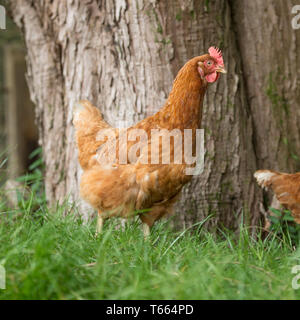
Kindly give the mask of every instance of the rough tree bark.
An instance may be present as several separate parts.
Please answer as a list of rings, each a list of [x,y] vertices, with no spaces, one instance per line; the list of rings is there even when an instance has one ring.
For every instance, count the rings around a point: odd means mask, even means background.
[[[100,108],[109,123],[115,126],[127,126],[157,111],[166,99],[177,71],[191,57],[205,53],[212,44],[222,48],[228,74],[209,88],[204,107],[203,125],[206,141],[205,172],[196,178],[184,189],[183,196],[177,207],[177,222],[183,227],[201,219],[211,212],[216,214],[210,225],[236,228],[242,216],[254,226],[260,218],[259,204],[262,200],[262,192],[256,187],[252,177],[255,170],[264,166],[283,169],[295,169],[295,163],[289,159],[289,145],[297,147],[300,142],[297,122],[299,118],[299,93],[296,89],[299,82],[295,69],[299,64],[299,35],[290,26],[289,13],[292,1],[243,1],[150,0],[98,0],[39,1],[19,0],[11,2],[12,13],[16,23],[23,31],[27,48],[28,80],[32,99],[36,105],[36,114],[46,167],[45,178],[47,197],[50,202],[61,201],[68,195],[78,200],[78,183],[80,171],[77,163],[72,122],[72,109],[75,101],[83,98],[91,101]]]
[[[251,1],[243,0],[241,1],[233,1],[235,28],[237,32],[238,46],[242,61],[242,68],[246,82],[247,95],[253,120],[255,134],[254,139],[255,152],[259,169],[263,167],[291,171],[300,170],[300,132],[299,127],[300,107],[300,30],[293,30],[291,24],[292,16],[291,9],[300,2],[296,0],[278,1],[261,1],[257,0]]]

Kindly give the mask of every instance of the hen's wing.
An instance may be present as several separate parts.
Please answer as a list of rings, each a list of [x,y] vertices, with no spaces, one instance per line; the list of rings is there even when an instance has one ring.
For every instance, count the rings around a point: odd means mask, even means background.
[[[134,149],[137,155],[131,163],[124,164],[116,163],[112,166],[108,166],[98,163],[88,170],[84,172],[81,182],[81,193],[82,197],[98,209],[109,212],[112,215],[119,214],[125,217],[134,210],[147,209],[155,207],[160,209],[155,214],[161,216],[164,211],[168,211],[185,183],[191,178],[185,174],[185,164],[175,164],[171,156],[171,163],[167,164],[160,163],[166,151],[165,149],[160,146],[151,149],[153,140],[149,140],[140,146],[140,150]],[[146,155],[150,155],[159,160],[159,163],[151,163],[152,158],[147,159]],[[146,215],[153,215],[152,211]],[[128,149],[130,155],[132,150]]]
[[[270,188],[275,194],[279,202],[287,209],[291,211],[294,218],[297,223],[300,224],[300,173],[290,174],[282,173],[274,171],[268,170],[257,170],[254,175],[259,185],[264,188]]]
[[[174,132],[173,139],[170,139],[169,133],[166,129],[156,133],[155,133],[142,148],[140,155],[135,165],[137,172],[137,180],[146,194],[148,194],[151,201],[151,205],[165,202],[174,197],[179,193],[184,185],[190,180],[191,176],[186,174],[186,166],[183,161],[183,157],[182,134],[180,130]]]

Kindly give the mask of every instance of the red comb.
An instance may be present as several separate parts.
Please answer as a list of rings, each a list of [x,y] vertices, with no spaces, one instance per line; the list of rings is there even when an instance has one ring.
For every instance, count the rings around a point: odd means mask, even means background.
[[[213,57],[217,62],[219,66],[224,66],[224,64],[221,50],[216,47],[210,47],[208,51],[211,57]]]

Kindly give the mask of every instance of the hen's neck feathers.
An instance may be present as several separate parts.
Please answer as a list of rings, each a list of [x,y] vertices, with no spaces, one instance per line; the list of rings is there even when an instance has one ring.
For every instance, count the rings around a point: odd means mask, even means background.
[[[199,128],[201,124],[203,101],[207,87],[207,83],[202,81],[194,64],[188,63],[179,72],[174,81],[172,90],[163,108],[153,116],[155,122],[158,121],[160,127],[171,129],[178,128],[182,130],[184,129]]]
[[[160,109],[156,114],[141,121],[130,129],[139,128],[145,130],[149,133],[152,129],[166,129],[171,130],[177,128],[181,130],[188,129],[193,129],[200,128],[202,115],[203,100],[207,87],[207,81],[203,82],[198,72],[196,65],[198,58],[196,57],[184,65],[178,73],[174,81],[172,90],[163,108]]]

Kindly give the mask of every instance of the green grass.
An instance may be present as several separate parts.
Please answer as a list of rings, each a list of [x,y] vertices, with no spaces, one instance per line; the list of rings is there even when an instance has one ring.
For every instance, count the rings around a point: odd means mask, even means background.
[[[127,223],[121,231],[116,229],[117,221],[111,220],[106,223],[103,232],[99,238],[94,238],[95,221],[85,224],[75,215],[63,216],[66,206],[59,209],[54,213],[49,213],[45,208],[33,214],[30,199],[20,210],[21,215],[2,213],[0,217],[0,262],[5,266],[7,275],[6,290],[0,290],[0,299],[300,299],[300,290],[292,289],[291,282],[294,275],[290,272],[293,266],[300,263],[300,250],[293,248],[288,238],[280,238],[274,233],[264,240],[253,240],[246,229],[242,228],[239,236],[227,234],[216,236],[198,227],[198,231],[173,232],[166,223],[160,223],[153,230],[150,239],[145,242],[138,222]]]
[[[68,204],[52,209],[47,208],[43,187],[42,164],[40,160],[41,149],[37,149],[30,157],[34,160],[28,174],[18,179],[27,186],[27,192],[18,191],[19,205],[14,209],[9,207],[0,188],[0,264],[6,268],[6,289],[0,289],[0,299],[300,299],[300,290],[292,289],[292,280],[296,275],[291,273],[292,267],[300,264],[300,251],[298,247],[300,236],[300,228],[292,225],[290,216],[282,216],[275,210],[270,234],[264,240],[258,233],[253,240],[248,229],[241,224],[239,235],[219,230],[218,235],[210,233],[202,227],[205,221],[199,222],[193,229],[177,232],[173,231],[166,222],[160,222],[153,228],[150,238],[145,242],[139,223],[135,221],[128,222],[124,228],[118,229],[118,220],[107,221],[102,234],[95,239],[95,220],[84,224],[75,208]]]

